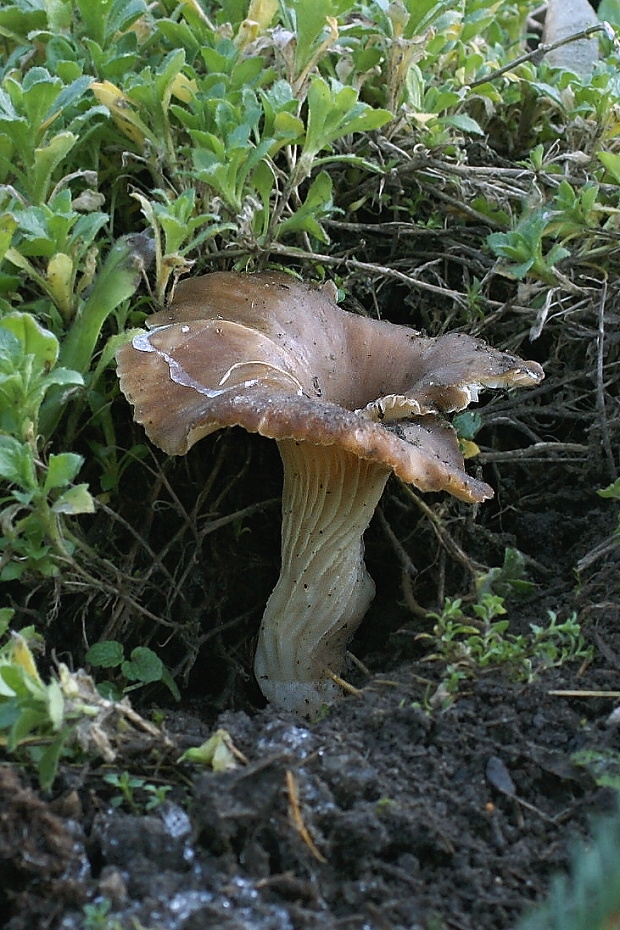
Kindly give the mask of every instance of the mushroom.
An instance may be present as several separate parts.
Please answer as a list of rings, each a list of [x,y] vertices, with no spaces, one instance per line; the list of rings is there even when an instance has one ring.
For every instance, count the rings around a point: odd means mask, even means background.
[[[346,647],[371,602],[375,589],[363,562],[363,536],[391,473],[423,491],[446,491],[463,501],[480,502],[493,496],[492,488],[466,473],[456,435],[444,414],[465,408],[483,389],[535,385],[544,377],[539,365],[490,348],[480,340],[458,332],[430,338],[407,327],[352,314],[338,307],[331,283],[314,290],[285,273],[242,274],[218,272],[180,282],[168,308],[149,317],[148,328],[117,350],[120,385],[150,439],[168,454],[182,455],[203,436],[234,424],[276,440],[283,464],[281,572],[264,611],[253,668],[263,694],[277,706],[310,717],[337,696]]]

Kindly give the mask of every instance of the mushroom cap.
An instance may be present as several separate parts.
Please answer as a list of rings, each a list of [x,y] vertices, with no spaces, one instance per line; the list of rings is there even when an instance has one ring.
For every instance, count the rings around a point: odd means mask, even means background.
[[[540,366],[494,350],[471,336],[455,333],[430,339],[406,327],[351,314],[338,307],[329,288],[314,290],[283,273],[242,274],[219,272],[181,282],[169,307],[147,320],[150,331],[138,334],[116,352],[121,389],[135,408],[135,419],[143,425],[150,439],[169,454],[184,454],[199,438],[224,427],[237,425],[276,440],[290,439],[320,445],[336,444],[362,458],[377,463],[424,491],[444,490],[465,501],[481,501],[492,496],[492,488],[466,474],[455,431],[443,420],[442,413],[463,409],[484,387],[507,387],[538,383],[544,375]]]

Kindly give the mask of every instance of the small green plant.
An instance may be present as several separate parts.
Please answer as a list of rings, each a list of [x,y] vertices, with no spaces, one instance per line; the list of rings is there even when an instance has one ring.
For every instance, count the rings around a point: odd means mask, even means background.
[[[525,559],[520,551],[508,546],[505,550],[502,565],[493,567],[476,578],[476,592],[479,599],[486,593],[498,595],[505,599],[511,596],[522,596],[532,591],[535,586],[531,581],[527,580]],[[475,411],[473,417],[479,416]]]
[[[93,680],[82,671],[72,672],[61,662],[47,684],[40,675],[34,653],[43,649],[42,637],[31,627],[22,629],[19,633],[8,631],[14,611],[3,607],[0,611],[0,638],[5,642],[0,647],[0,746],[34,765],[42,788],[49,788],[54,780],[59,762],[63,755],[74,761],[84,752],[111,762],[116,758],[116,745],[137,728],[157,740],[162,738],[157,728],[141,718],[131,707],[127,699],[117,702],[102,698],[96,690]],[[160,795],[151,791],[155,804]]]
[[[42,787],[49,787],[54,779],[59,759],[69,740],[75,721],[79,715],[76,708],[68,704],[60,681],[55,677],[46,685],[38,672],[31,645],[35,647],[41,640],[31,627],[7,636],[12,611],[3,608],[0,612],[0,632],[5,643],[0,649],[0,745],[4,745],[9,753],[24,748],[37,768]]]
[[[228,771],[236,768],[241,763],[247,763],[247,759],[235,746],[229,733],[225,729],[219,728],[208,739],[199,746],[189,747],[178,759],[179,764],[183,762],[209,767],[216,772]]]
[[[620,791],[620,752],[607,748],[599,749],[582,749],[571,754],[571,762],[585,769],[592,777],[598,786],[610,788],[616,791]]]
[[[61,562],[71,558],[76,542],[66,522],[69,516],[93,511],[94,504],[85,484],[73,484],[83,462],[82,456],[71,452],[51,453],[45,461],[41,453],[40,422],[41,408],[50,393],[56,391],[56,405],[62,404],[68,393],[83,385],[82,376],[76,371],[59,366],[59,340],[28,314],[15,311],[0,320],[0,477],[7,487],[0,500],[3,535],[0,545],[0,580],[6,581],[21,577],[28,570],[44,575],[56,574]]]
[[[461,598],[446,599],[441,613],[431,612],[426,616],[435,621],[433,634],[420,634],[424,638],[428,637],[433,641],[434,653],[429,658],[446,660],[451,665],[458,665],[465,678],[466,670],[482,669],[499,664],[520,665],[525,653],[525,645],[523,637],[505,636],[509,624],[509,620],[495,620],[496,617],[506,614],[503,597],[484,592],[478,601],[470,606],[473,617],[466,615]]]
[[[600,818],[593,825],[592,838],[573,847],[569,875],[558,875],[553,882],[547,899],[517,924],[517,930],[615,930],[618,926],[618,915],[620,911],[620,886],[617,878],[620,873],[620,810],[617,805],[615,811]]]
[[[527,635],[509,633],[509,619],[496,619],[505,615],[504,597],[483,589],[487,577],[483,575],[479,587],[478,600],[466,608],[461,599],[446,599],[441,612],[429,612],[428,617],[435,621],[433,632],[420,634],[418,638],[431,640],[433,651],[427,660],[438,660],[446,663],[443,679],[443,690],[449,695],[455,694],[462,680],[473,677],[481,671],[501,666],[513,680],[528,680],[541,669],[555,667],[576,659],[590,660],[593,648],[585,643],[579,623],[574,613],[561,623],[555,613],[549,609],[547,625],[531,623]]]
[[[112,905],[110,900],[106,898],[96,900],[93,904],[85,904],[83,907],[83,930],[122,930],[122,925],[120,921],[110,916],[110,913]]]
[[[593,658],[593,647],[586,644],[582,634],[581,626],[575,611],[561,623],[555,611],[547,610],[548,625],[530,624],[530,649],[536,667],[548,668],[561,666],[570,661],[577,659],[588,662]]]
[[[126,658],[123,645],[116,640],[105,640],[92,645],[87,652],[85,657],[91,668],[117,670],[117,677],[115,681],[99,682],[98,689],[107,698],[118,700],[121,696],[147,684],[160,683],[165,685],[176,700],[180,700],[180,693],[171,675],[155,652],[148,647],[140,646],[134,648]]]
[[[91,79],[84,74],[65,82],[60,76],[50,73],[47,67],[39,66],[26,70],[23,76],[16,70],[5,77],[0,90],[0,183],[9,180],[18,186],[31,203],[36,205],[45,203],[53,186],[53,177],[58,167],[80,143],[80,135],[85,129],[85,120],[77,111],[77,106],[89,85]],[[97,114],[90,112],[85,119],[92,118]]]
[[[620,479],[616,479],[615,481],[606,487],[599,490],[597,492],[600,497],[613,500],[620,502]],[[618,517],[618,522],[614,534],[620,538],[620,513]]]
[[[107,773],[103,778],[105,783],[117,789],[118,793],[112,797],[110,802],[112,806],[117,807],[125,805],[130,812],[136,814],[152,811],[164,802],[168,793],[173,787],[169,785],[156,785],[148,782],[143,778],[125,771],[120,773]],[[137,797],[139,793],[144,796],[141,800]]]
[[[543,206],[534,210],[528,209],[520,219],[514,229],[508,232],[491,233],[487,238],[487,244],[496,255],[506,261],[501,270],[506,275],[521,280],[528,274],[549,285],[557,284],[558,280],[555,265],[570,254],[568,249],[557,243],[545,250],[544,238],[549,235],[551,228],[551,219],[549,210]]]

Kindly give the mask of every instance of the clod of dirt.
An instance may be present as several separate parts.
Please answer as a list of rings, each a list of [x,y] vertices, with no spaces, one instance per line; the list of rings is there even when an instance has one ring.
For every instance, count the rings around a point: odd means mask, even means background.
[[[74,821],[60,817],[28,787],[24,785],[17,771],[9,766],[0,766],[0,872],[2,879],[0,886],[0,914],[13,916],[6,925],[11,930],[30,930],[35,925],[42,928],[53,925],[66,908],[81,904],[85,899],[84,879],[88,876],[89,870],[79,826]]]

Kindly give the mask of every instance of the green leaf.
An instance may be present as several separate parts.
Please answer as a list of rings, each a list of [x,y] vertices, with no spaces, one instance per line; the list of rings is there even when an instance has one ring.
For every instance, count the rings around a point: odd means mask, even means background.
[[[68,368],[84,373],[90,368],[94,351],[104,322],[120,303],[132,296],[142,279],[143,274],[154,254],[153,242],[147,234],[127,235],[117,241],[108,254],[104,264],[97,277],[89,296],[63,344],[61,352],[61,361]]]
[[[620,154],[602,151],[597,153],[598,158],[608,172],[613,178],[616,183],[620,184]]]
[[[47,16],[44,3],[39,0],[18,0],[18,2],[0,4],[0,28],[6,36],[5,30],[18,36],[26,36],[34,30],[41,30],[45,28]]]
[[[6,698],[21,697],[28,692],[23,683],[23,673],[18,667],[10,665],[0,665],[0,698]]]
[[[488,234],[486,243],[496,255],[506,258],[513,259],[522,258],[522,253],[518,249],[516,243],[516,232],[510,232],[508,233],[500,232]]]
[[[3,693],[1,690],[0,693],[0,731],[4,731],[10,729],[14,724],[20,712],[19,700],[12,698],[5,701],[1,701]]]
[[[22,577],[27,570],[28,567],[25,562],[10,561],[5,563],[0,571],[0,581],[7,582],[18,580]]]
[[[75,371],[64,368],[54,368],[49,374],[42,378],[39,387],[44,394],[50,387],[55,386],[65,387],[74,386],[76,387],[83,386],[84,382],[82,375]]]
[[[162,669],[161,681],[169,690],[175,700],[180,702],[181,698],[181,694],[177,685],[168,669],[164,666]]]
[[[609,23],[617,28],[620,27],[620,0],[601,0],[597,10],[598,20]]]
[[[0,609],[0,637],[4,636],[8,630],[12,619],[15,613],[14,609],[6,607]]]
[[[502,566],[493,567],[487,572],[477,577],[476,582],[476,589],[479,599],[483,599],[490,594],[496,595],[505,599],[514,594],[526,594],[535,586],[526,579],[526,565],[524,555],[517,549],[506,547],[504,554],[504,558]]]
[[[618,500],[620,500],[620,478],[617,479],[611,484],[604,488],[597,491],[598,495],[603,498],[608,498]]]
[[[91,75],[81,75],[73,80],[61,89],[52,104],[52,110],[59,114],[81,101],[93,80]],[[72,54],[73,48],[67,43],[65,54]],[[63,5],[68,6],[67,0],[60,0]],[[48,47],[47,45],[49,55],[49,44]]]
[[[114,38],[116,34],[126,32],[135,21],[147,13],[148,8],[144,0],[113,0],[109,5],[109,10],[107,18],[107,32],[110,39]]]
[[[41,701],[37,701],[29,705],[22,703],[21,712],[10,731],[7,743],[7,748],[12,751],[25,739],[31,735],[37,735],[50,730],[49,724],[49,720],[45,706]]]
[[[66,452],[57,454],[52,453],[49,458],[44,486],[45,493],[47,493],[52,489],[66,487],[75,477],[79,471],[82,465],[84,460],[82,456],[75,453]]]
[[[329,242],[328,237],[319,221],[319,217],[328,215],[333,211],[332,192],[332,179],[325,171],[321,171],[313,181],[308,191],[304,202],[291,217],[279,223],[278,234],[279,239],[283,234],[294,232],[305,231],[323,243]]]
[[[554,244],[545,257],[545,263],[550,266],[551,266],[564,258],[570,255],[570,250],[558,244]]]
[[[441,117],[440,122],[445,125],[449,125],[468,133],[480,135],[484,135],[483,131],[477,122],[472,118],[464,114],[457,114]]]
[[[53,367],[58,357],[59,347],[57,338],[50,331],[46,329],[29,313],[17,311],[4,316],[0,322],[0,327],[12,333],[21,343],[24,354],[32,355],[39,371]]]
[[[54,513],[59,514],[75,515],[83,513],[94,513],[95,508],[93,498],[89,491],[86,482],[72,487],[66,491],[56,500],[51,509]]]
[[[48,712],[50,721],[54,730],[58,731],[62,725],[64,720],[64,708],[65,704],[62,690],[58,681],[53,678],[46,690]]]
[[[483,422],[479,411],[464,411],[455,415],[452,419],[452,424],[457,433],[460,438],[470,441],[474,440],[475,437],[481,428]]]
[[[65,730],[44,749],[39,758],[37,768],[40,786],[42,790],[48,790],[51,788],[56,776],[60,756],[67,740],[70,730]]]
[[[599,787],[606,787],[616,790],[620,790],[620,753],[613,749],[603,748],[599,749],[585,749],[574,752],[570,758],[574,764],[586,769]]]
[[[274,134],[277,138],[277,145],[279,149],[285,144],[295,141],[303,135],[304,127],[303,121],[292,113],[285,111],[281,111],[274,116],[273,129]]]
[[[49,193],[51,178],[54,171],[78,141],[78,137],[69,131],[58,133],[50,142],[34,151],[34,163],[28,176],[30,182],[32,202],[36,204],[45,202]]]
[[[288,0],[287,5],[295,14],[295,29],[296,37],[295,48],[296,74],[299,74],[311,59],[315,51],[320,45],[326,31],[327,17],[336,18],[353,6],[352,0]]]
[[[2,325],[4,321],[0,321],[0,372],[12,373],[20,369],[23,356],[22,344],[19,339],[6,328]]]
[[[87,651],[85,657],[86,662],[95,667],[104,668],[114,668],[119,666],[123,660],[124,652],[122,644],[114,640],[106,640],[93,644]]]
[[[123,698],[123,694],[120,688],[112,682],[104,681],[97,684],[97,691],[102,698],[114,702],[119,701]]]
[[[176,49],[169,54],[158,69],[154,81],[158,99],[162,102],[162,106],[167,107],[170,100],[174,80],[185,64],[185,51],[182,49]]]
[[[316,77],[311,81],[307,96],[308,114],[306,137],[303,148],[303,157],[309,170],[313,158],[319,151],[345,135],[356,132],[366,132],[379,128],[392,118],[392,114],[387,110],[375,109],[358,100],[358,93],[353,87],[342,86],[335,82],[330,86],[324,79]]]
[[[30,447],[26,444],[22,444],[14,437],[0,434],[0,477],[24,490],[33,491],[38,488]]]
[[[34,66],[25,72],[19,88],[15,90],[15,99],[20,96],[20,108],[28,121],[32,142],[36,139],[39,134],[42,123],[50,115],[53,104],[62,87],[62,83],[59,78],[52,76],[46,68]],[[17,80],[11,76],[10,80],[17,84]]]
[[[453,10],[455,4],[452,0],[411,0],[404,0],[404,4],[410,16],[404,31],[404,37],[409,38],[413,36],[422,34],[434,20],[438,18],[445,10]]]
[[[130,660],[122,663],[121,669],[126,678],[130,681],[138,681],[142,683],[148,683],[162,680],[163,664],[159,658],[152,650],[147,647],[137,647],[132,650]]]

